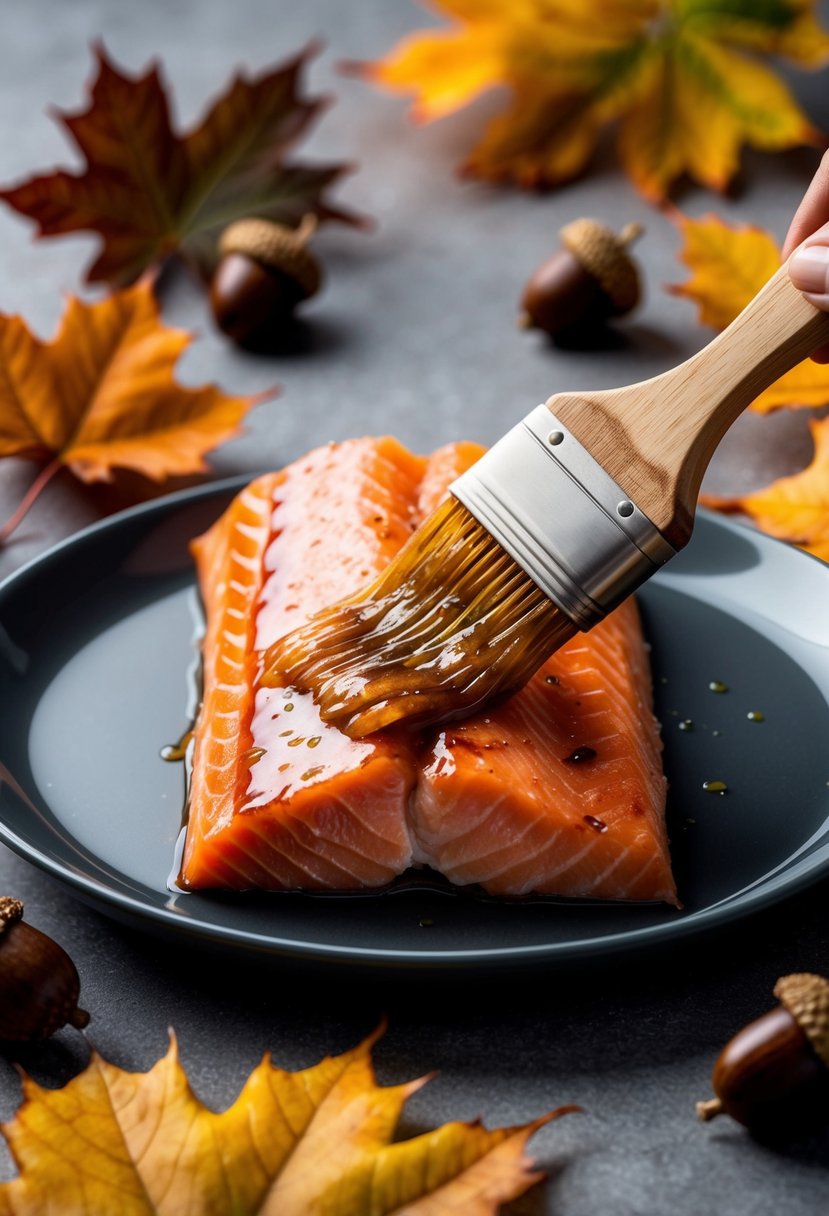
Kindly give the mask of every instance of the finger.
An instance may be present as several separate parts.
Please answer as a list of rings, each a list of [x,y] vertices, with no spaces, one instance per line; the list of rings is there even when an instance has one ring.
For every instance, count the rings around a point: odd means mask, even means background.
[[[783,246],[782,255],[784,259],[802,242],[819,228],[829,222],[829,151],[823,157],[820,165],[793,219]]]
[[[829,311],[829,223],[827,223],[796,249],[789,259],[788,268],[794,286],[803,293],[808,300],[817,307]]]

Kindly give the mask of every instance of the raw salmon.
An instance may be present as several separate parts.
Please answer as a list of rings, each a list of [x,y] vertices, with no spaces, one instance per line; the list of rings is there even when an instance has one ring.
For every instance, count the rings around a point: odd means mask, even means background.
[[[242,492],[212,529],[193,544],[207,620],[203,651],[203,702],[196,727],[186,838],[180,881],[187,888],[351,889],[384,885],[410,865],[411,850],[406,813],[417,775],[412,740],[389,734],[355,742],[323,723],[310,696],[278,688],[257,688],[259,652],[326,603],[356,591],[394,556],[415,525],[417,495],[425,464],[392,439],[351,441],[318,449],[277,475],[263,477]]]
[[[190,888],[351,889],[384,885],[414,863],[432,866],[456,884],[478,884],[499,895],[538,893],[676,902],[664,824],[665,782],[661,772],[659,735],[651,710],[648,664],[635,605],[627,604],[595,630],[564,647],[525,688],[508,701],[457,725],[416,736],[398,731],[354,741],[322,722],[310,696],[290,689],[257,687],[261,651],[328,602],[356,591],[392,558],[419,522],[444,496],[449,483],[483,453],[476,444],[450,444],[424,462],[389,438],[331,445],[248,487],[194,548],[208,621],[204,645],[204,700],[197,725],[182,883]]]
[[[653,715],[649,667],[635,602],[629,600],[589,633],[579,635],[559,650],[521,691],[502,704],[439,731],[422,761],[411,817],[415,860],[428,863],[456,884],[478,884],[497,895],[549,894],[614,899],[659,900],[677,904],[664,819],[666,784],[662,771],[660,735]],[[427,466],[421,490],[421,510],[434,509],[450,481],[471,465],[483,451],[471,444],[438,451]]]

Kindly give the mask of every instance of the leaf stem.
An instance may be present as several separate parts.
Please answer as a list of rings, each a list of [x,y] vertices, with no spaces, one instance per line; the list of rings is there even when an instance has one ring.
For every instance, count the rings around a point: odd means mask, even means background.
[[[61,461],[56,458],[43,468],[32,483],[15,511],[0,529],[0,546],[4,545],[22,521],[42,491],[55,475],[63,467]]]

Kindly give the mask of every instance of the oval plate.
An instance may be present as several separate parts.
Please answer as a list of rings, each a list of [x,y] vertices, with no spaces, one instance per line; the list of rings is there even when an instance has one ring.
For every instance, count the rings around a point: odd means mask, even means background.
[[[175,894],[166,887],[181,823],[183,769],[160,759],[161,748],[184,733],[197,662],[198,605],[187,541],[210,525],[248,478],[237,478],[169,496],[103,521],[63,543],[17,572],[0,587],[0,839],[102,911],[144,928],[245,951],[306,960],[420,968],[542,963],[590,959],[687,938],[769,905],[823,875],[829,858],[829,566],[746,528],[701,512],[692,544],[639,594],[655,673],[656,712],[663,724],[673,860],[684,908],[547,900],[503,902],[414,887],[361,896]],[[710,779],[727,783],[724,796],[702,790]],[[710,691],[715,680],[728,686],[727,693]]]

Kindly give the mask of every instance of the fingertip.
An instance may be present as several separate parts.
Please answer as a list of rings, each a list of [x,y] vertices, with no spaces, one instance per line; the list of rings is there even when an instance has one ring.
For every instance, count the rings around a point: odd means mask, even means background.
[[[798,247],[787,264],[792,283],[814,306],[823,310],[829,309],[829,245],[813,243],[807,243]]]

